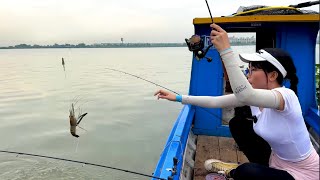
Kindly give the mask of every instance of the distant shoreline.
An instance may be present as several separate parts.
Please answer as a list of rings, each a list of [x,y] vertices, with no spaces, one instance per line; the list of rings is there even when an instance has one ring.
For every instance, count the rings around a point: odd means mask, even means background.
[[[87,45],[83,43],[81,43],[76,45],[68,44],[58,45],[60,44],[48,45],[35,45],[21,44],[13,46],[4,47],[0,47],[0,49],[47,49],[51,48],[53,49],[64,48],[96,48],[148,48],[169,47],[187,47],[186,43],[109,43],[97,44]],[[251,42],[231,42],[232,47],[233,46],[248,46],[255,45],[255,43]],[[319,45],[319,42],[315,43]]]
[[[54,49],[61,48],[147,48],[166,47],[187,47],[186,43],[117,43],[99,44],[87,45],[83,43],[76,45],[72,45],[68,44],[62,45],[57,44],[51,45],[35,45],[21,44],[13,46],[4,47],[0,47],[0,49],[41,49],[56,48]],[[231,45],[236,46],[255,45],[254,43],[231,43]]]

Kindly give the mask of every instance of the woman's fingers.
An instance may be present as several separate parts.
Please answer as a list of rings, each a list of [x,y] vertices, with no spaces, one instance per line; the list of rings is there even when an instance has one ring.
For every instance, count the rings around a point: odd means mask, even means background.
[[[209,26],[213,28],[210,33],[210,38],[211,42],[219,52],[225,49],[230,47],[230,45],[229,40],[227,32],[218,25],[213,23]]]
[[[155,92],[154,95],[155,96],[161,93],[161,90],[159,90]]]
[[[163,98],[167,97],[166,96],[160,95],[159,94],[158,99]]]
[[[218,25],[214,23],[209,26],[215,29],[219,32],[225,32],[225,30],[223,29]]]
[[[219,32],[215,30],[211,30],[210,36],[215,36],[221,34]]]
[[[160,98],[164,98],[169,95],[168,94],[166,91],[162,90],[160,90],[156,91],[157,92],[153,95],[155,96],[158,96],[158,100]]]
[[[154,96],[157,96],[158,101],[160,99],[166,99],[172,101],[176,101],[176,95],[173,94],[173,93],[163,90],[159,90],[155,92]]]
[[[168,93],[163,90],[159,90],[153,95],[155,96],[159,94],[166,95]]]
[[[211,42],[212,42],[221,36],[222,33],[217,31],[213,29],[210,34],[210,38]]]

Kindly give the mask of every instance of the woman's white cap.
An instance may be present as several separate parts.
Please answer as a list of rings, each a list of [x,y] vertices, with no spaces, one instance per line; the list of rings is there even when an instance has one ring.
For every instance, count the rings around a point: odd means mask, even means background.
[[[280,71],[283,76],[283,78],[286,77],[287,73],[287,72],[283,66],[281,64],[276,58],[266,51],[262,49],[256,53],[244,54],[246,53],[239,54],[241,60],[244,62],[248,63],[254,61],[267,61],[271,63],[273,65]]]

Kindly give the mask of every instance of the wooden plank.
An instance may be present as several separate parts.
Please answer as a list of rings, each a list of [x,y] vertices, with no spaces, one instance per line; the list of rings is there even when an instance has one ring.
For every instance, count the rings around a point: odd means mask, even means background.
[[[218,159],[227,162],[237,163],[241,163],[248,162],[247,158],[244,155],[241,151],[238,151],[235,145],[235,141],[231,138],[222,137],[198,135],[197,142],[197,147],[195,157],[195,163],[193,179],[196,180],[204,180],[206,175],[208,174],[204,167],[204,162],[208,159]]]
[[[240,164],[242,164],[246,162],[250,162],[249,161],[245,155],[244,155],[242,151],[237,150],[236,153],[237,151],[237,158],[238,156],[237,160],[238,158],[237,162]]]
[[[238,162],[236,149],[233,147],[235,147],[235,143],[233,139],[232,138],[220,137],[219,138],[219,142],[220,156],[220,160],[226,162],[230,162],[234,163]]]
[[[208,172],[205,170],[204,165],[205,160],[213,158],[218,159],[220,158],[219,153],[219,146],[218,137],[212,136],[203,136],[199,135],[197,141],[197,145],[195,162],[194,175],[194,180],[203,180],[207,174]]]

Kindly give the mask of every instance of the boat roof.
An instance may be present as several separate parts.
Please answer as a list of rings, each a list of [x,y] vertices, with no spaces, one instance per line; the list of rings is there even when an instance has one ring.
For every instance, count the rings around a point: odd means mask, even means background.
[[[213,22],[218,23],[228,23],[255,22],[320,22],[320,15],[318,14],[303,14],[301,15],[262,15],[242,16],[222,17],[215,17],[213,18]],[[194,25],[207,24],[211,24],[212,22],[211,17],[206,17],[208,18],[195,18],[193,19],[193,23]]]

